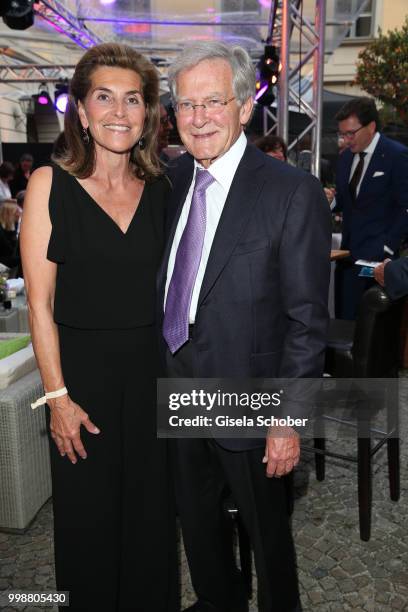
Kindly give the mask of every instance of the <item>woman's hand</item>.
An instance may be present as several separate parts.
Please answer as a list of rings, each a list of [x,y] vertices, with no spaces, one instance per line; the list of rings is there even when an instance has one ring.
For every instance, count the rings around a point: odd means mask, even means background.
[[[77,404],[70,399],[68,395],[67,395],[47,401],[51,412],[51,421],[50,425],[51,435],[57,446],[61,456],[67,455],[74,465],[77,461],[75,450],[81,458],[86,459],[87,454],[80,438],[80,428],[82,424],[90,433],[97,434],[101,432],[91,421],[87,413]]]

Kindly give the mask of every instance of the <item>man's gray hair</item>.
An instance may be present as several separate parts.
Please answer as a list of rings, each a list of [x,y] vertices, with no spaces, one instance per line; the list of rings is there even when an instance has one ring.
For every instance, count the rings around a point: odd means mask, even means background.
[[[239,46],[230,46],[224,43],[216,41],[206,41],[192,44],[186,47],[175,60],[169,68],[168,73],[168,81],[171,94],[174,103],[177,102],[177,77],[183,71],[192,68],[201,62],[207,60],[223,59],[231,66],[233,78],[233,91],[237,101],[241,105],[255,95],[256,77],[255,70],[250,57],[246,50]]]

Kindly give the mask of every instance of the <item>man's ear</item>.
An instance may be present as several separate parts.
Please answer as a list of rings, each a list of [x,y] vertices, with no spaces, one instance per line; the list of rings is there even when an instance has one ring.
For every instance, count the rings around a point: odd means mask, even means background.
[[[80,100],[79,100],[77,104],[79,118],[83,127],[86,129],[89,127],[89,123],[87,119],[85,110],[84,106]]]
[[[371,134],[373,138],[377,130],[376,126],[376,122],[375,121],[371,121],[369,125],[370,134]]]
[[[248,123],[251,118],[253,110],[254,104],[254,100],[251,96],[241,105],[240,110],[240,122],[242,126],[244,126]]]

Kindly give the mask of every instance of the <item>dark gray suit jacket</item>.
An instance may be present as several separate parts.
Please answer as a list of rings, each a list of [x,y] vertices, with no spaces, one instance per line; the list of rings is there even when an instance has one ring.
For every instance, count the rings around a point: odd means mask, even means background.
[[[196,377],[254,378],[259,377],[284,378],[321,377],[323,369],[328,317],[327,305],[330,270],[331,220],[330,210],[320,184],[314,177],[277,160],[248,145],[234,177],[215,235],[200,293],[194,331],[194,341],[197,351]],[[180,158],[172,176],[173,190],[169,211],[168,240],[159,277],[159,302],[161,319],[168,260],[176,226],[192,179],[194,166],[192,157],[187,154]],[[238,440],[230,440],[235,449]]]
[[[384,269],[385,290],[390,297],[395,300],[408,294],[408,257],[404,257],[387,263]]]

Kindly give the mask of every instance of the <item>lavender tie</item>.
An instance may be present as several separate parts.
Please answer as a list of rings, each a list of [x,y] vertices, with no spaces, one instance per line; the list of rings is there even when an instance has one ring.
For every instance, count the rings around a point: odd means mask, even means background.
[[[207,170],[197,170],[193,194],[187,222],[178,246],[172,277],[168,288],[163,327],[163,334],[171,353],[174,354],[188,339],[188,333],[189,313],[193,289],[200,263],[206,226],[206,190],[215,180]]]

